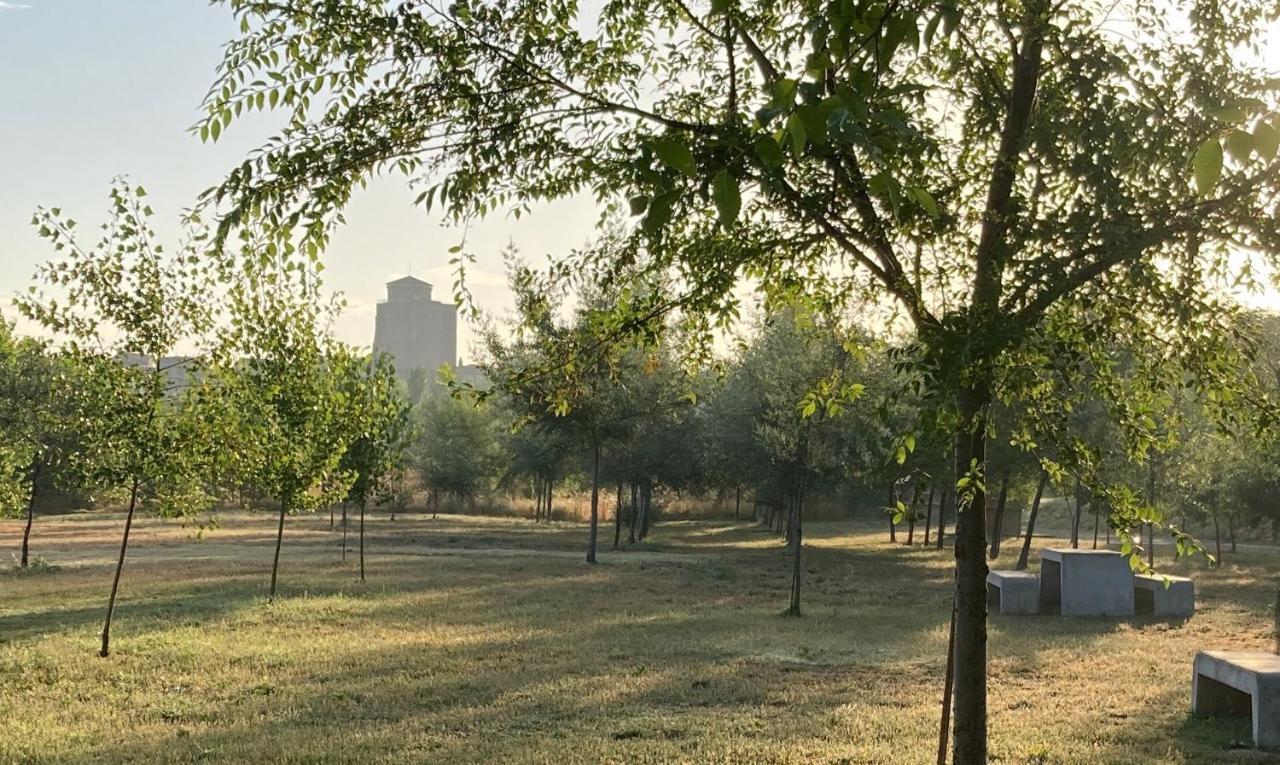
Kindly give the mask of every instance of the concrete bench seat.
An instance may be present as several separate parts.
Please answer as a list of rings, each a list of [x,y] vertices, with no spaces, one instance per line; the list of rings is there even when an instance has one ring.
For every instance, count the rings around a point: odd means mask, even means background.
[[[1059,613],[1070,616],[1131,616],[1135,614],[1133,574],[1127,557],[1114,551],[1047,548],[1041,551],[1040,586],[1040,614]]]
[[[1138,614],[1149,614],[1159,617],[1191,617],[1195,610],[1194,586],[1192,580],[1186,577],[1170,576],[1134,575],[1134,586],[1135,608]]]
[[[1192,702],[1193,713],[1200,715],[1233,715],[1251,717],[1254,745],[1264,749],[1280,749],[1280,656],[1260,651],[1201,651],[1195,656],[1193,669]]]
[[[1039,576],[1028,572],[1003,570],[1004,571],[990,571],[987,578],[988,602],[995,611],[1002,614],[1038,614],[1040,594]]]

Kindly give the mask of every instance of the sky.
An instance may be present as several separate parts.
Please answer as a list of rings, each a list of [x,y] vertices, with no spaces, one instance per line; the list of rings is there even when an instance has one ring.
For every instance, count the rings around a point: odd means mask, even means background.
[[[89,232],[106,217],[109,183],[121,173],[148,189],[160,234],[169,242],[177,242],[179,215],[203,190],[217,183],[247,152],[273,133],[282,115],[252,115],[233,124],[216,145],[202,143],[189,132],[221,56],[221,46],[237,32],[227,8],[198,0],[0,0],[0,313],[15,319],[9,303],[14,293],[25,289],[38,266],[53,254],[28,222],[36,205],[59,206]],[[335,329],[339,339],[365,347],[372,342],[376,302],[385,296],[384,283],[409,273],[433,283],[438,297],[450,295],[453,282],[447,251],[465,235],[412,205],[413,196],[400,176],[375,179],[366,191],[357,193],[347,215],[348,225],[336,232],[326,258],[325,281],[342,292],[348,304]],[[479,307],[499,317],[511,306],[500,252],[511,243],[532,262],[563,255],[589,241],[597,216],[593,200],[575,199],[538,207],[518,222],[499,212],[465,231],[468,248],[479,260],[469,271],[468,284]],[[1266,52],[1268,67],[1280,72],[1280,30],[1275,29]],[[473,327],[459,326],[459,354],[472,360]],[[1280,308],[1275,292],[1247,299],[1251,302]]]
[[[221,46],[237,32],[227,9],[198,0],[0,0],[0,314],[16,319],[9,302],[53,253],[29,222],[36,206],[57,206],[80,223],[90,239],[108,212],[107,194],[113,177],[123,174],[148,190],[157,229],[166,242],[177,242],[179,215],[203,190],[217,183],[246,153],[275,131],[282,114],[238,120],[216,145],[203,143],[189,132],[221,56]],[[348,305],[334,329],[341,340],[367,347],[372,341],[376,301],[385,297],[385,282],[409,273],[433,283],[437,298],[451,295],[453,281],[448,252],[465,234],[412,206],[414,196],[400,176],[378,179],[356,196],[347,216],[350,224],[336,232],[326,258],[325,283],[340,290]],[[518,222],[500,213],[465,231],[468,250],[478,256],[476,267],[469,269],[468,284],[480,308],[500,316],[511,306],[500,252],[511,242],[531,261],[565,253],[588,242],[598,216],[592,200],[573,200],[539,207]],[[470,360],[473,328],[460,325],[459,354]]]

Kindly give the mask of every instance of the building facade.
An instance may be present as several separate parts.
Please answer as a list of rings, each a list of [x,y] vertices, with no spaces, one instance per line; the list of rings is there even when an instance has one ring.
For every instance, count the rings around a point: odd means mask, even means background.
[[[409,276],[387,283],[387,299],[377,304],[375,333],[373,346],[375,353],[385,353],[391,355],[398,377],[407,380],[415,369],[423,369],[434,379],[441,365],[455,366],[457,362],[457,306],[432,299],[432,284]]]

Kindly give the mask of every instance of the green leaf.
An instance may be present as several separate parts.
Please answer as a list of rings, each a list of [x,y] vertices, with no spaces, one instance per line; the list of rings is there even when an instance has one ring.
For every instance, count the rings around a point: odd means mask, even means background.
[[[677,137],[662,137],[654,140],[652,144],[653,151],[664,164],[690,177],[696,176],[696,163],[692,153],[686,144]]]
[[[1255,128],[1253,135],[1254,149],[1262,159],[1269,162],[1275,157],[1280,146],[1280,132],[1271,126],[1260,122]]]
[[[642,228],[646,233],[653,235],[659,232],[667,223],[671,217],[677,196],[675,192],[668,192],[655,197],[650,201],[647,213],[642,223]]]
[[[912,195],[929,216],[936,219],[940,214],[939,208],[934,198],[926,189],[919,187],[911,187],[910,192]]]
[[[630,197],[629,202],[631,215],[636,216],[643,214],[648,207],[650,198],[646,195],[641,194]]]
[[[731,9],[732,4],[732,0],[711,0],[711,13],[719,15],[728,13]]]
[[[781,146],[772,136],[762,135],[754,142],[754,149],[763,166],[771,170],[781,167],[785,159]]]
[[[786,124],[786,129],[791,139],[791,145],[794,156],[799,157],[803,154],[807,141],[807,135],[804,121],[798,112],[793,112],[788,118]]]
[[[1210,138],[1200,145],[1192,160],[1192,168],[1195,182],[1199,195],[1205,196],[1212,192],[1216,186],[1221,176],[1223,161],[1223,149],[1216,138]]]
[[[1234,130],[1228,136],[1226,140],[1226,146],[1227,150],[1236,162],[1242,164],[1247,162],[1253,150],[1253,136],[1242,130]]]
[[[736,221],[741,207],[741,200],[740,191],[737,179],[731,174],[727,168],[722,168],[713,179],[713,199],[717,209],[721,225],[727,228]]]

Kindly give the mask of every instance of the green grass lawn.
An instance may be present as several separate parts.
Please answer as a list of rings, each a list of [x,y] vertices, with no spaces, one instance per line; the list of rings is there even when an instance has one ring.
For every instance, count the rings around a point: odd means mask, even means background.
[[[120,517],[83,515],[37,521],[34,548],[58,570],[0,576],[0,762],[439,763],[932,763],[936,744],[951,581],[949,553],[890,545],[878,529],[834,523],[810,525],[803,618],[784,618],[790,564],[777,538],[746,524],[664,523],[643,546],[611,553],[607,535],[598,567],[581,562],[585,528],[567,523],[548,528],[517,520],[418,516],[370,521],[368,583],[359,583],[353,555],[341,562],[340,534],[328,531],[328,518],[289,519],[281,573],[283,597],[266,602],[273,524],[267,516],[233,515],[201,541],[175,522],[142,522],[125,572],[110,659],[95,654]],[[1168,570],[1196,577],[1199,613],[1187,622],[994,616],[990,619],[992,760],[1001,763],[1223,763],[1280,761],[1243,748],[1248,721],[1195,719],[1188,714],[1191,658],[1199,648],[1269,648],[1278,553],[1254,550],[1230,556],[1219,570],[1184,562]],[[0,521],[0,549],[16,548],[19,524]],[[999,567],[1012,567],[1017,543],[1008,545]]]

